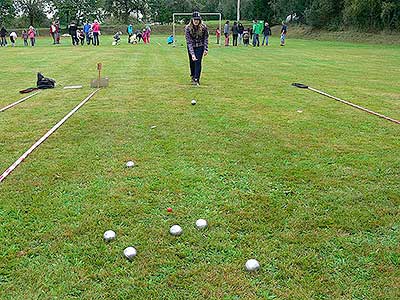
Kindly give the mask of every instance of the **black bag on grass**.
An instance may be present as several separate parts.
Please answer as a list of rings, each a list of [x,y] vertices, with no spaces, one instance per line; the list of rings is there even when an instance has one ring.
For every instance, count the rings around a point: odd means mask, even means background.
[[[47,89],[54,88],[56,83],[56,81],[52,79],[44,77],[41,73],[38,73],[37,76],[37,88],[40,89]]]

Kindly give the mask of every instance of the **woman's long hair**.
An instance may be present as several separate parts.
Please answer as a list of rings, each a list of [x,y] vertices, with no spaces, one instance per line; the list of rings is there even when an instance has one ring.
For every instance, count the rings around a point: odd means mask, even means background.
[[[198,26],[194,25],[193,18],[190,20],[189,27],[190,34],[193,38],[197,39],[203,37],[204,33],[206,29],[205,25],[202,22],[202,20],[199,20],[199,24]]]

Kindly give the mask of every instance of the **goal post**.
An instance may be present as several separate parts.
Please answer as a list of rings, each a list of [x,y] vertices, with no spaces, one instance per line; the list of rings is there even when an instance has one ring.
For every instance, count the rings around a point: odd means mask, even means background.
[[[175,47],[176,41],[176,17],[181,16],[192,16],[192,13],[173,13],[173,33],[174,45]],[[218,16],[219,20],[219,29],[221,33],[222,25],[222,14],[220,13],[200,13],[201,16]],[[221,45],[221,44],[222,43],[218,44]]]

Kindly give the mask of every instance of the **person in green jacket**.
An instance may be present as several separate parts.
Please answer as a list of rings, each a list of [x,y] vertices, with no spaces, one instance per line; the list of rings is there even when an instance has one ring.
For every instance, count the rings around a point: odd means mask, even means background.
[[[253,47],[255,47],[257,45],[258,48],[260,46],[259,35],[261,34],[262,28],[261,24],[258,23],[256,19],[254,22],[253,20]]]

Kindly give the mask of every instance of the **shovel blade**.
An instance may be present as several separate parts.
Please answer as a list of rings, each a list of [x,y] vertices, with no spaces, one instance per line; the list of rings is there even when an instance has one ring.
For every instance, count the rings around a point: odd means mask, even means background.
[[[90,84],[91,88],[106,87],[110,86],[109,85],[109,78],[101,78],[100,80],[96,79],[92,80]]]

